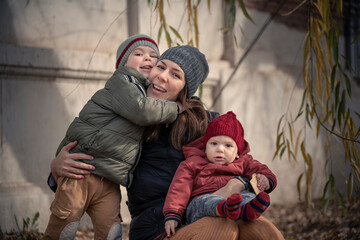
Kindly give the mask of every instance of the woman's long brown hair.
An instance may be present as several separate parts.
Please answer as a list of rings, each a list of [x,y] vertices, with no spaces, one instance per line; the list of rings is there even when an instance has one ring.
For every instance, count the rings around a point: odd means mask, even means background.
[[[195,140],[200,137],[204,135],[209,121],[208,118],[207,113],[202,102],[196,99],[187,99],[187,88],[186,83],[184,87],[180,92],[176,101],[179,101],[183,106],[185,110],[181,113],[173,124],[170,135],[170,142],[173,147],[177,150],[182,150],[182,146]],[[154,125],[148,127],[145,132],[145,141],[154,141],[158,139],[160,134],[160,125]]]

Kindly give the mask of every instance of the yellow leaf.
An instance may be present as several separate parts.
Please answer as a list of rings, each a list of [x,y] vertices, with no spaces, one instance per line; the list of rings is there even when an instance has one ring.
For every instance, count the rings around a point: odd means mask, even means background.
[[[298,149],[300,141],[300,138],[302,134],[302,130],[300,130],[297,137],[295,145],[295,150],[294,155],[297,156]]]
[[[301,200],[301,181],[303,174],[303,173],[298,177],[297,184],[297,189],[300,202]]]
[[[320,125],[320,120],[318,120],[317,125],[317,131],[316,136],[319,137],[320,130],[321,124]]]

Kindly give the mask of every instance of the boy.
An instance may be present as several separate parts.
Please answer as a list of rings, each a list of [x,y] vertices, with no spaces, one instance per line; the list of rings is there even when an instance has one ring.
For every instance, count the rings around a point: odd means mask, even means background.
[[[56,153],[57,155],[62,147],[73,141],[79,142],[70,152],[84,153],[94,156],[94,160],[86,162],[93,165],[97,168],[82,179],[76,179],[60,178],[56,179],[58,186],[53,203],[50,208],[52,213],[43,239],[74,239],[79,222],[84,212],[88,213],[92,220],[96,239],[121,239],[120,208],[121,197],[118,183],[128,188],[131,184],[133,172],[139,158],[144,126],[160,123],[171,123],[176,120],[179,110],[177,103],[168,101],[157,100],[146,97],[146,89],[150,84],[148,78],[151,70],[157,62],[159,54],[158,47],[154,40],[145,35],[135,35],[124,41],[119,47],[117,53],[116,70],[111,78],[106,83],[105,87],[95,93],[71,124]]]
[[[186,160],[181,163],[178,168],[173,179],[167,195],[163,211],[165,218],[165,229],[168,237],[175,233],[175,229],[181,220],[186,208],[186,219],[187,223],[191,223],[205,216],[215,216],[228,217],[233,220],[241,219],[245,221],[251,221],[259,217],[262,212],[266,210],[270,203],[269,193],[276,187],[276,177],[267,166],[255,160],[247,153],[250,152],[248,143],[244,140],[244,131],[240,122],[236,119],[236,115],[231,111],[226,114],[222,115],[210,122],[204,136],[183,147],[183,150]],[[234,176],[245,184],[245,190],[240,193],[235,193],[226,199],[211,193],[213,193],[225,185]],[[258,187],[261,192],[257,195],[249,191],[250,185],[244,181],[242,177],[249,179],[256,172],[257,185],[254,188]]]

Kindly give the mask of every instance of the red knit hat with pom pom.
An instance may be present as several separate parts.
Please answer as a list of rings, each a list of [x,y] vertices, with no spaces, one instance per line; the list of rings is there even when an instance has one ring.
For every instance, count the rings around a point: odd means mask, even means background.
[[[225,114],[218,117],[211,121],[208,126],[206,132],[204,136],[204,148],[206,148],[206,144],[210,138],[215,136],[219,136],[221,135],[230,137],[234,140],[237,145],[239,154],[243,152],[245,144],[244,139],[244,132],[243,128],[241,124],[237,119],[235,114],[231,111],[230,111]]]

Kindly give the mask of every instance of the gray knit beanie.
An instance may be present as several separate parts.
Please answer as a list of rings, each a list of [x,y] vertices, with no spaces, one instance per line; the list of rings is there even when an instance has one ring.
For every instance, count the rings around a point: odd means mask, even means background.
[[[146,35],[142,34],[137,34],[139,35],[134,35],[130,37],[122,43],[119,47],[117,51],[116,58],[116,69],[117,69],[119,65],[124,66],[130,53],[137,47],[140,46],[146,46],[150,47],[155,51],[158,56],[160,55],[159,52],[158,47],[156,43],[153,39]]]
[[[170,60],[174,62],[179,65],[184,72],[187,85],[187,97],[190,98],[192,97],[198,88],[205,80],[209,72],[208,64],[204,54],[202,54],[197,48],[187,45],[182,46],[178,46],[170,48],[163,53],[160,57],[159,60],[165,59]]]

